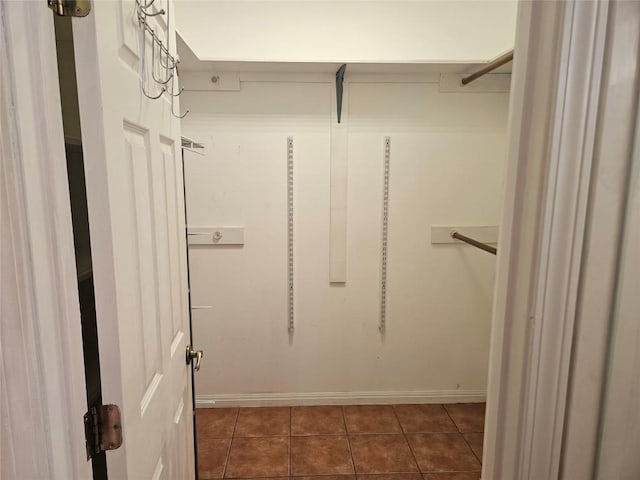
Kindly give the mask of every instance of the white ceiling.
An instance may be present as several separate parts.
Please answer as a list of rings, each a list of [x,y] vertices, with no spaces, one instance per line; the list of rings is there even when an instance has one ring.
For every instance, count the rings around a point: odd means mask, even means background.
[[[176,0],[175,5],[175,26],[183,40],[181,51],[184,70],[259,72],[334,73],[343,62],[349,65],[348,72],[365,73],[465,73],[511,49],[514,43],[517,0],[207,0]]]

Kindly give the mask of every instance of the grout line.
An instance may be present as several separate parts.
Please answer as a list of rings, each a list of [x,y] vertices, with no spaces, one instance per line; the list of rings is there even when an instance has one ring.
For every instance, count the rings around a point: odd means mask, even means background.
[[[284,434],[262,435],[243,435],[239,436],[237,435],[233,438],[279,438],[291,436],[293,438],[325,437],[334,437],[345,436],[344,433],[337,434],[331,433],[322,433],[318,434],[312,433],[310,434],[306,434],[294,435]],[[355,433],[351,435],[394,435],[394,433],[365,433],[363,434]],[[212,438],[231,438],[229,437],[209,437]],[[395,433],[395,435],[402,434],[401,433]]]
[[[409,432],[406,432],[402,423],[399,418],[397,413],[396,408],[397,405],[393,404],[392,407],[394,414],[400,426],[402,434],[406,435]]]
[[[456,428],[458,432],[458,433],[462,434],[462,433],[458,425],[453,418],[449,412],[446,406],[446,404],[444,404],[442,405],[447,415],[450,419]]]
[[[312,475],[303,475],[289,476],[288,478],[303,479],[306,479],[318,477],[351,477],[356,476],[353,474],[316,474]],[[269,476],[265,477],[247,476],[243,477],[233,477],[233,480],[271,480],[287,478],[288,477],[284,476]],[[374,473],[360,474],[362,476],[370,476],[393,475],[421,475],[420,473],[400,472],[393,472],[389,474],[378,474]],[[445,473],[474,473],[476,472],[463,471],[458,472],[442,472]],[[219,478],[214,479],[202,479],[205,480],[224,480]]]
[[[465,435],[461,433],[462,434],[460,434],[467,445],[473,454],[475,458],[479,461],[481,466],[482,466],[482,458],[481,458],[477,455],[475,451],[471,446],[471,445],[467,439],[466,439]]]
[[[292,469],[292,417],[293,407],[289,407],[289,427],[288,450],[288,476],[290,479],[293,474]]]
[[[353,467],[353,474],[356,479],[358,474],[356,467],[356,463],[353,455],[353,451],[351,445],[350,433],[349,433],[346,422],[346,417],[344,411],[344,406],[340,406],[340,409],[342,417],[345,430],[345,435],[347,439],[347,443]]]
[[[411,453],[418,471],[418,475],[423,475],[418,461],[413,448],[399,418],[396,411],[396,405],[394,404],[392,408],[394,415],[397,421],[400,426],[403,437]]]
[[[222,477],[224,479],[226,475],[227,469],[229,462],[231,448],[233,444],[233,442],[235,438],[236,429],[238,421],[240,410],[240,408],[237,408],[233,429],[225,462]]]
[[[238,406],[235,418],[233,430],[232,434],[232,438],[235,437],[238,420],[239,418],[240,409]]]
[[[443,405],[444,409],[447,414],[456,427],[460,435],[474,456],[479,462],[482,469],[482,459],[477,457],[478,456],[462,432],[444,404]]]

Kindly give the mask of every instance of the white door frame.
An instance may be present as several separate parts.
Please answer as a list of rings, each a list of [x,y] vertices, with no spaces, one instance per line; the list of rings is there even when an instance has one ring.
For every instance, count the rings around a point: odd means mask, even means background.
[[[24,479],[44,479],[63,480],[92,478],[91,466],[86,459],[83,416],[87,409],[74,247],[58,80],[53,18],[44,1],[34,2],[0,2],[0,170],[1,287],[0,352],[0,476],[3,480]]]
[[[640,82],[640,2],[612,1],[608,17],[608,33],[603,72],[593,172],[585,237],[586,247],[584,254],[572,357],[571,374],[561,467],[561,478],[571,479],[594,478],[636,478],[640,463],[637,454],[639,426],[637,420],[639,358],[637,354],[639,298],[637,294],[640,278],[640,262],[637,257],[638,207],[638,173],[640,145],[640,114],[638,86]]]
[[[609,2],[561,1],[527,1],[519,4],[509,128],[510,137],[505,206],[501,231],[492,337],[485,437],[484,455],[483,478],[489,480],[535,480],[560,478],[567,451],[567,442],[576,438],[567,436],[570,385],[575,395],[582,391],[598,391],[603,380],[572,385],[572,356],[581,343],[575,328],[580,316],[579,304],[583,273],[590,262],[599,262],[599,255],[591,255],[585,242],[587,217],[592,204],[590,188],[600,171],[592,169],[602,89],[601,84],[607,39]],[[592,458],[573,454],[571,458],[573,471],[565,478],[572,479],[592,478]],[[592,408],[582,420],[597,424],[598,411]]]

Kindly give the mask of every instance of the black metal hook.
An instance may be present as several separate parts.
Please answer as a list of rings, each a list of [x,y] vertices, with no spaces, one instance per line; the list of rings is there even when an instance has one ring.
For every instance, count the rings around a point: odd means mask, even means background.
[[[337,119],[338,125],[341,121],[342,110],[343,96],[343,91],[344,77],[347,65],[343,64],[336,72],[336,88],[337,110]]]

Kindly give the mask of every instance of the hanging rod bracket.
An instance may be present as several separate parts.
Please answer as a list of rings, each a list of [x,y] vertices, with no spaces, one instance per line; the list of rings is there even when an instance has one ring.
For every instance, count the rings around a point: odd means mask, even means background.
[[[339,124],[341,121],[342,109],[343,95],[344,81],[344,77],[346,69],[347,64],[342,64],[340,68],[336,71],[336,89],[337,111],[337,123]]]

